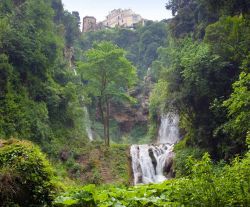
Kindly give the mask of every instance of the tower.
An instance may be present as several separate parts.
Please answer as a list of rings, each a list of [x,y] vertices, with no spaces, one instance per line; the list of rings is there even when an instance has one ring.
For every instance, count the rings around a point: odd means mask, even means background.
[[[83,34],[84,32],[95,31],[96,29],[96,18],[92,16],[85,16],[83,19],[83,25],[82,30]]]

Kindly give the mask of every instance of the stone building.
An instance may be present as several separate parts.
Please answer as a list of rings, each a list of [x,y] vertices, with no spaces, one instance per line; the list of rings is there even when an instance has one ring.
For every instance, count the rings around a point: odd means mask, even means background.
[[[83,24],[82,31],[83,33],[91,31],[95,31],[97,27],[96,18],[91,16],[85,16],[83,19]]]
[[[124,9],[126,10],[118,9],[114,9],[116,10],[112,10],[106,18],[106,20],[102,22],[104,26],[112,28],[117,27],[126,27],[126,28],[130,27],[134,27],[135,24],[142,23],[143,25],[143,19],[140,15],[136,14],[130,9]]]

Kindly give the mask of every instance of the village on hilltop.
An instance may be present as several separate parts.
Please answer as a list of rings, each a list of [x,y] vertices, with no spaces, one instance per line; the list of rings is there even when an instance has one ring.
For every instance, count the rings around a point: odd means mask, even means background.
[[[144,21],[146,21],[138,14],[137,14],[130,9],[114,9],[107,15],[105,20],[101,22],[97,22],[95,17],[91,16],[85,16],[83,19],[83,24],[82,31],[83,33],[93,31],[95,31],[107,28],[113,28],[117,27],[128,28],[133,28],[137,25],[139,24],[144,25]]]

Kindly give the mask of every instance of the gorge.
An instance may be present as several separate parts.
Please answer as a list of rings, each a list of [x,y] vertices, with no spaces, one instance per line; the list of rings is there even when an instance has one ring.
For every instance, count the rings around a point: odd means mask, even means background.
[[[83,207],[179,207],[250,206],[250,125],[250,0],[199,0],[126,1],[29,0],[0,0],[0,207]],[[122,11],[131,8],[147,19],[142,23],[123,26],[128,18],[137,18],[133,14],[128,17]],[[116,9],[108,15],[109,28],[103,28],[90,21],[102,13],[107,14],[110,9]],[[147,9],[150,14],[170,11],[161,19],[147,18]],[[91,15],[82,22],[90,26],[88,32],[80,31],[82,16]]]

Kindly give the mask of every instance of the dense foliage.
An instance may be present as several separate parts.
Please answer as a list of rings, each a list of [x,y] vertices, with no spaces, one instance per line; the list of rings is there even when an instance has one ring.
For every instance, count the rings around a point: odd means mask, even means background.
[[[167,34],[167,28],[166,23],[162,22],[158,22],[146,21],[145,26],[136,28],[133,30],[124,28],[110,29],[103,30],[94,32],[89,32],[82,35],[78,43],[78,47],[82,50],[85,51],[91,48],[94,42],[106,41],[110,41],[116,44],[120,47],[126,50],[127,52],[126,56],[137,68],[138,77],[141,79],[145,76],[147,71],[151,66],[152,62],[157,58],[157,51],[158,47],[165,45]]]
[[[190,158],[188,166],[189,166],[189,176],[180,179],[170,180],[161,184],[147,185],[126,188],[124,187],[110,187],[106,186],[102,188],[98,188],[93,185],[86,186],[82,188],[70,191],[58,197],[55,201],[55,205],[59,207],[64,206],[70,206],[74,207],[89,206],[89,207],[96,206],[129,206],[133,207],[148,206],[198,206],[243,206],[247,207],[250,201],[250,196],[249,192],[250,184],[249,170],[250,162],[249,152],[244,159],[240,160],[238,158],[233,161],[232,166],[226,165],[222,168],[216,168],[212,163],[207,153],[203,155],[201,162]]]
[[[95,98],[104,127],[104,134],[105,144],[109,146],[110,140],[109,126],[110,114],[110,104],[112,100],[128,100],[132,98],[127,92],[129,88],[135,84],[136,78],[136,69],[132,65],[125,57],[125,51],[110,42],[103,42],[93,45],[93,48],[86,52],[86,58],[85,63],[79,64],[79,70],[82,75],[83,80],[87,81],[86,86],[87,92]]]
[[[29,142],[25,141],[12,140],[6,141],[0,140],[0,206],[6,207],[11,206],[18,206],[22,207],[33,206],[38,206],[51,205],[53,199],[57,188],[53,179],[54,175],[52,169],[52,168],[38,147]]]
[[[158,50],[159,54],[158,60],[153,63],[153,74],[158,82],[155,86],[151,98],[150,110],[152,123],[156,122],[158,116],[165,111],[172,110],[176,110],[181,116],[181,126],[183,135],[187,138],[186,143],[188,146],[201,148],[210,152],[213,158],[218,159],[228,159],[236,154],[242,154],[246,149],[245,141],[247,133],[250,129],[249,114],[249,88],[248,79],[249,73],[250,29],[247,8],[229,7],[232,2],[228,2],[226,8],[223,2],[213,14],[211,1],[205,1],[191,0],[189,1],[168,1],[167,8],[171,9],[176,16],[169,22],[170,28],[172,35],[169,39],[166,47],[162,47]],[[191,21],[186,21],[188,9],[193,16],[193,27],[186,25]],[[230,12],[233,8],[235,16],[227,16]],[[200,18],[210,16],[215,14],[215,18]],[[249,6],[247,2],[241,5]],[[204,7],[201,5],[211,5]],[[242,10],[242,14],[238,13]],[[187,26],[179,26],[183,24]]]
[[[158,56],[157,51],[158,47],[165,45],[167,34],[167,24],[163,21],[159,22],[145,21],[145,26],[137,25],[135,29],[121,28],[105,29],[97,31],[84,33],[81,36],[75,47],[76,53],[75,58],[80,61],[85,62],[86,60],[82,54],[93,47],[97,43],[104,41],[109,41],[121,48],[124,49],[126,58],[136,67],[138,80],[134,88],[129,90],[131,96],[138,101],[128,103],[127,101],[115,98],[110,101],[111,109],[110,130],[110,136],[112,140],[117,143],[130,143],[147,142],[148,138],[147,134],[148,128],[147,124],[140,122],[133,124],[132,128],[124,122],[120,123],[113,119],[114,113],[118,113],[119,110],[124,116],[128,116],[123,113],[129,113],[133,120],[132,116],[137,116],[134,112],[133,113],[127,111],[128,108],[135,112],[145,101],[143,96],[148,96],[150,89],[150,81],[145,84],[146,76],[148,75],[153,62]],[[103,137],[103,123],[101,116],[101,111],[96,109],[100,108],[99,101],[94,97],[90,96],[92,104],[89,104],[90,115],[92,119],[92,122],[96,137]],[[86,77],[83,78],[84,85],[86,85]],[[137,117],[134,120],[141,120],[141,118]],[[142,109],[146,115],[147,110]],[[128,91],[121,88],[124,92]]]
[[[173,18],[162,22],[146,21],[145,26],[140,25],[133,30],[122,28],[109,29],[81,34],[79,29],[80,21],[79,12],[65,12],[61,0],[0,0],[0,137],[6,141],[0,141],[0,206],[104,206],[236,206],[248,206],[250,202],[250,155],[247,149],[250,141],[250,0],[166,0],[166,8],[172,10]],[[68,176],[82,183],[102,184],[104,175],[108,182],[113,182],[115,176],[120,183],[127,183],[128,178],[127,151],[127,146],[117,146],[109,149],[97,142],[88,144],[85,123],[87,115],[86,104],[92,99],[92,111],[96,110],[94,119],[102,118],[106,143],[109,144],[109,125],[117,125],[109,119],[109,104],[132,100],[130,94],[136,91],[128,91],[129,87],[135,83],[136,71],[131,62],[138,68],[137,72],[140,82],[138,95],[144,88],[147,81],[154,84],[150,99],[150,135],[155,141],[160,116],[172,110],[180,115],[180,129],[182,141],[174,147],[176,155],[174,163],[176,178],[160,184],[129,187],[121,186],[101,186],[89,185],[82,187],[74,187],[71,180],[72,189],[62,193],[54,200],[57,186],[54,182],[54,174],[50,165],[38,147],[27,141],[19,141],[10,139],[15,136],[19,140],[25,138],[40,145],[42,150],[53,156],[59,177],[68,185]],[[141,135],[138,126],[134,136]],[[143,132],[147,126],[142,126]],[[62,175],[66,169],[66,176]]]
[[[57,148],[55,145],[63,145],[63,142],[71,142],[75,140],[86,140],[84,124],[84,114],[82,97],[83,93],[79,80],[75,76],[64,54],[72,46],[79,33],[77,13],[72,14],[63,10],[62,4],[60,0],[41,0],[37,1],[29,0],[20,1],[4,0],[0,2],[0,136],[4,138],[9,138],[12,136],[19,138],[26,138],[40,144],[43,148],[52,153]]]

